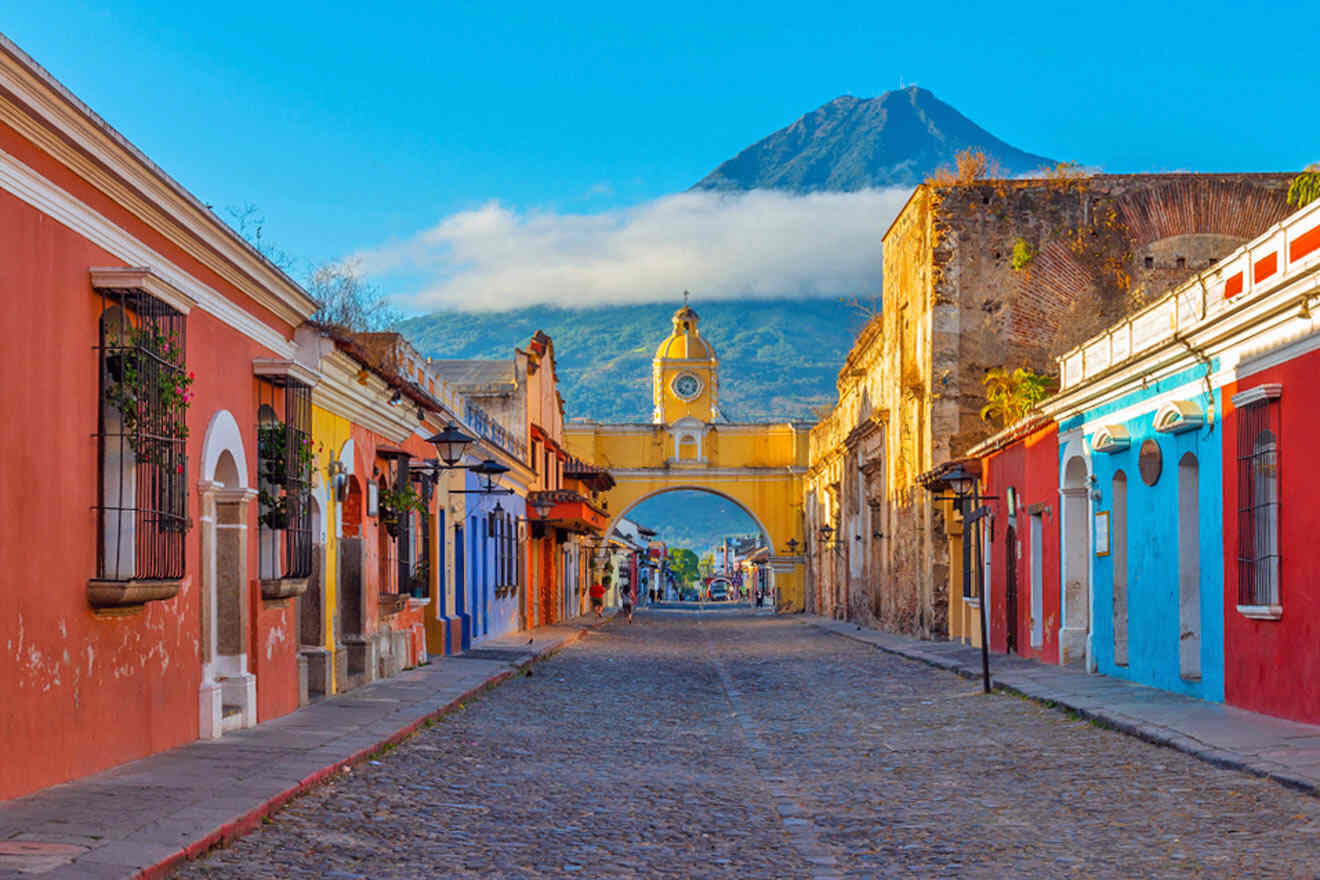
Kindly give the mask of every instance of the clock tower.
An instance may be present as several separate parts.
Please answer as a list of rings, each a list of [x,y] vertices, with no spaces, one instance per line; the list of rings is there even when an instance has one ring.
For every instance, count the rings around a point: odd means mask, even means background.
[[[712,346],[700,336],[698,315],[687,303],[689,294],[684,292],[684,305],[672,317],[673,328],[671,334],[658,348],[653,361],[653,424],[672,425],[681,420],[695,420],[704,424],[721,420],[718,405],[718,359]]]

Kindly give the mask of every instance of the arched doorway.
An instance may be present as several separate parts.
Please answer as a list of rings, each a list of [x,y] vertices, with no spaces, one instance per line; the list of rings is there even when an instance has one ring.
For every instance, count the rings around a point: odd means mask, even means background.
[[[1060,637],[1061,663],[1083,665],[1089,659],[1090,617],[1090,531],[1089,527],[1090,483],[1089,469],[1084,456],[1074,455],[1066,461],[1062,491],[1063,593],[1063,627]]]
[[[324,564],[327,529],[318,484],[309,495],[311,509],[312,562],[306,590],[298,600],[300,608],[299,618],[300,672],[306,683],[305,689],[300,687],[300,694],[311,700],[329,695],[332,688],[332,654],[326,646],[327,627],[324,584]]]
[[[1019,613],[1018,609],[1017,558],[1017,538],[1014,526],[1008,525],[1005,535],[1005,553],[1006,653],[1019,653],[1018,643]]]
[[[1181,678],[1188,681],[1200,681],[1202,672],[1201,651],[1201,610],[1199,504],[1199,463],[1195,454],[1188,452],[1180,459],[1178,468],[1178,562],[1179,596],[1179,668]]]
[[[365,591],[367,556],[362,524],[365,511],[365,495],[362,484],[357,475],[350,473],[347,478],[347,489],[341,512],[342,538],[338,541],[337,582],[340,650],[335,654],[336,678],[341,690],[351,689],[373,679],[375,670],[374,641],[366,636],[368,619]]]
[[[199,698],[199,736],[213,739],[226,731],[256,725],[256,678],[248,671],[247,644],[248,622],[248,506],[258,493],[247,486],[247,464],[241,435],[236,420],[227,410],[214,413],[203,441],[201,478],[198,483],[201,515],[199,523],[202,627],[202,680]]]

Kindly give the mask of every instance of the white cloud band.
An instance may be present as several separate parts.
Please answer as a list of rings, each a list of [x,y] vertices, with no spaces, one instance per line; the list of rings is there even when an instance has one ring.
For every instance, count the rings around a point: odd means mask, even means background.
[[[735,193],[689,192],[660,198],[634,207],[595,214],[519,213],[496,202],[455,214],[406,241],[355,254],[367,275],[384,282],[391,276],[407,277],[414,292],[395,298],[396,304],[415,311],[437,308],[500,309],[545,303],[576,306],[665,301],[687,288],[706,300],[744,297],[878,295],[882,262],[881,237],[910,193],[905,189],[798,195],[774,191]]]

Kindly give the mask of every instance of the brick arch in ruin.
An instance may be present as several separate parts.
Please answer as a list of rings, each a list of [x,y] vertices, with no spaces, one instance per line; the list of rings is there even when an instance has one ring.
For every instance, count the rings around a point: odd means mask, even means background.
[[[1017,281],[1017,304],[1009,332],[1016,342],[1030,345],[1047,339],[1054,355],[1143,304],[1156,298],[1286,216],[1291,211],[1282,190],[1265,188],[1249,179],[1236,180],[1189,175],[1152,188],[1135,190],[1113,197],[1098,195],[1091,198],[1091,226],[1064,231],[1039,245],[1039,251]],[[1087,258],[1085,237],[1095,228],[1106,235],[1106,220],[1112,217],[1107,245],[1125,245],[1127,261],[1121,267],[1131,282],[1121,302],[1103,302],[1105,281],[1095,260]]]

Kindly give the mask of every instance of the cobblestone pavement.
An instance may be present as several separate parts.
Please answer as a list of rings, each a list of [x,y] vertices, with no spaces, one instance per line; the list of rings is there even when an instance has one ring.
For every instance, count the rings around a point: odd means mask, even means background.
[[[784,618],[732,612],[640,612],[634,625],[616,621],[523,676],[483,695],[388,754],[294,802],[254,834],[181,869],[176,876],[261,878],[564,877],[644,878],[1013,877],[1320,877],[1320,800],[1095,726],[1013,696],[982,696],[974,683]]]

